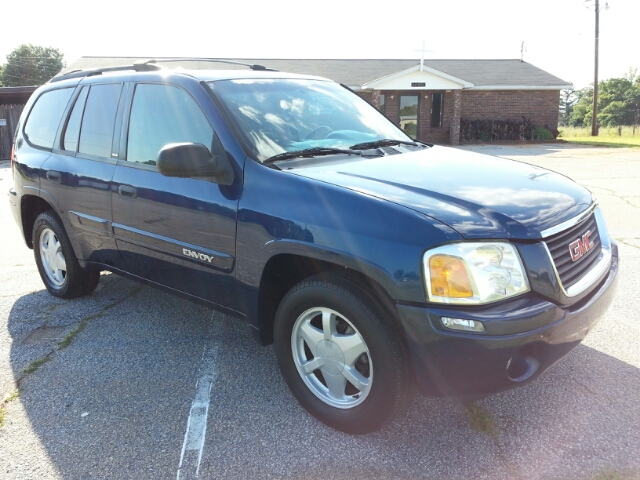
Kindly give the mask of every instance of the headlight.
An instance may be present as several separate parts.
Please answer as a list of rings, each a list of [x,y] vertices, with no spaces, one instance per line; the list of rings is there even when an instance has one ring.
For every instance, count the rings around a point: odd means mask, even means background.
[[[464,242],[446,245],[426,252],[423,259],[423,264],[428,298],[432,302],[451,304],[485,304],[522,294],[530,290],[525,271],[517,251],[511,244],[504,242],[488,242],[468,243]]]

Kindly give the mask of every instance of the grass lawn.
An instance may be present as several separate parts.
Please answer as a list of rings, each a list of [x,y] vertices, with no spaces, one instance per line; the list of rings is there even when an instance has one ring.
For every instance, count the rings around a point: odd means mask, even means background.
[[[624,126],[620,130],[616,127],[600,127],[598,137],[591,137],[591,128],[567,127],[559,127],[560,133],[558,138],[573,143],[577,143],[615,147],[640,147],[640,126],[633,127],[629,126]]]

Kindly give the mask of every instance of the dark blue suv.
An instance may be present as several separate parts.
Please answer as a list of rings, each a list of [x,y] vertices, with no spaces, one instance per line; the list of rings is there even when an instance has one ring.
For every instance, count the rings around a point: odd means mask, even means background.
[[[378,429],[407,407],[417,386],[424,394],[475,397],[519,386],[537,377],[575,347],[589,332],[612,300],[619,255],[592,194],[564,176],[529,165],[416,142],[350,90],[326,79],[275,72],[256,65],[244,71],[173,71],[146,64],[78,72],[58,77],[35,92],[25,108],[16,133],[12,166],[15,185],[9,195],[14,215],[49,293],[70,299],[93,292],[104,269],[205,304],[246,321],[262,344],[274,343],[281,370],[296,399],[318,419],[344,432],[361,433]]]

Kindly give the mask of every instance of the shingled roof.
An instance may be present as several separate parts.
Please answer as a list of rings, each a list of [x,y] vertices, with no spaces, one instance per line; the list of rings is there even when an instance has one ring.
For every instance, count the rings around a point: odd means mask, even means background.
[[[535,87],[560,89],[570,87],[571,84],[535,66],[517,59],[489,59],[485,60],[442,59],[438,60],[424,60],[424,65],[433,72],[437,71],[474,85],[470,88],[530,88]],[[258,64],[281,71],[322,76],[355,88],[359,88],[371,82],[418,66],[421,61],[412,59],[250,59],[226,59],[252,64]],[[87,69],[130,64],[150,57],[95,57],[89,56],[78,59],[60,73],[78,69]],[[223,70],[243,69],[247,67],[219,63],[188,61],[177,61],[162,65],[190,69]]]

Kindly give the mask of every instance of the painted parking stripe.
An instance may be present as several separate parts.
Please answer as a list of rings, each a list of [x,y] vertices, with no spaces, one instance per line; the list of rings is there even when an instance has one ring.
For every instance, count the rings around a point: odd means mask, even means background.
[[[205,346],[199,370],[195,396],[189,414],[177,475],[177,480],[186,480],[198,477],[204,447],[211,391],[217,377],[217,370],[216,365],[218,350],[218,344],[222,327],[221,315],[214,312],[212,316],[213,324],[210,340]]]

